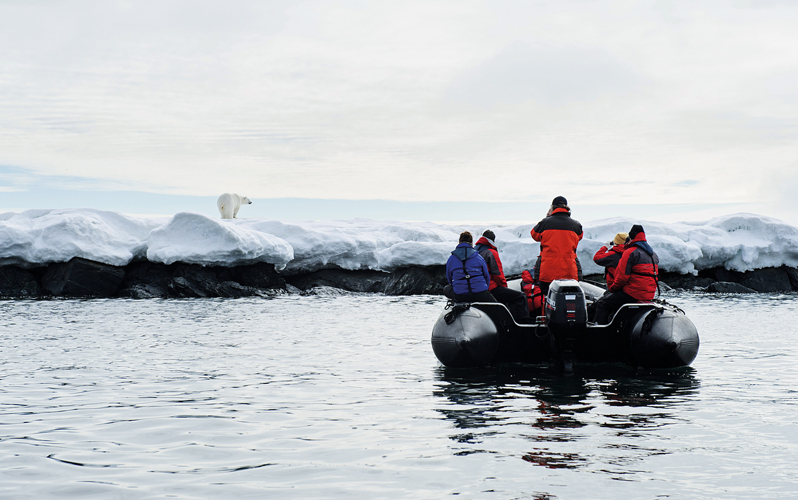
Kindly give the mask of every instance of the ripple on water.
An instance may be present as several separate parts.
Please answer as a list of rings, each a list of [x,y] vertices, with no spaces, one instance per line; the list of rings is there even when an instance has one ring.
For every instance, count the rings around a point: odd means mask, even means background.
[[[687,293],[669,298],[685,309],[701,333],[701,351],[691,369],[641,373],[617,366],[582,366],[575,376],[559,377],[545,366],[513,365],[466,371],[439,367],[429,345],[430,331],[444,303],[437,297],[387,297],[363,294],[287,295],[270,299],[22,301],[0,302],[2,399],[0,405],[0,497],[9,498],[437,498],[454,495],[467,498],[651,498],[666,495],[677,498],[793,498],[798,481],[792,457],[798,456],[796,429],[798,336],[793,322],[798,303],[794,295],[708,296]]]

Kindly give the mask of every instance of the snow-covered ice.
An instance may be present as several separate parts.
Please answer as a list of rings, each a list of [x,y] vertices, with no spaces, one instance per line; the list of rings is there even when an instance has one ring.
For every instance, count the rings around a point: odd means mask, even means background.
[[[0,264],[36,266],[80,257],[117,266],[144,259],[167,264],[181,262],[209,265],[233,266],[267,261],[287,273],[307,272],[324,268],[363,269],[390,271],[409,265],[444,265],[462,230],[468,230],[477,236],[490,227],[494,232],[506,274],[516,274],[533,266],[539,252],[539,244],[530,238],[530,230],[537,221],[522,225],[449,225],[426,222],[389,222],[368,220],[285,222],[267,219],[241,219],[223,220],[194,213],[179,213],[172,217],[147,218],[91,209],[62,209],[0,214]],[[661,268],[665,271],[692,273],[705,268],[725,267],[730,270],[743,271],[785,265],[798,268],[798,229],[776,219],[753,214],[733,214],[701,222],[665,223],[616,218],[583,223],[584,235],[577,252],[586,274],[603,272],[592,261],[592,255],[618,232],[627,231],[636,223],[643,224],[649,241],[660,257]]]

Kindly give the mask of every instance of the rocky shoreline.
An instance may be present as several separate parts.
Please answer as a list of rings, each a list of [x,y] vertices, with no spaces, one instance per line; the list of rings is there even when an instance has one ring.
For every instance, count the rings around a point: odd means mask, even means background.
[[[311,294],[321,286],[356,292],[382,293],[388,295],[415,295],[422,294],[441,295],[446,284],[444,266],[410,267],[399,269],[391,273],[370,270],[350,271],[338,269],[326,269],[303,274],[283,275],[276,271],[274,265],[263,263],[236,267],[206,266],[179,263],[168,265],[146,261],[134,262],[123,267],[109,265],[75,257],[68,262],[51,264],[45,267],[26,268],[10,265],[0,267],[0,298],[78,298],[193,298],[262,296],[288,290],[301,293]],[[659,276],[663,290],[672,289],[696,290],[714,293],[743,293],[798,292],[798,269],[783,266],[740,273],[720,268],[700,271],[697,276],[664,272]],[[585,276],[599,282],[604,281],[601,275]]]

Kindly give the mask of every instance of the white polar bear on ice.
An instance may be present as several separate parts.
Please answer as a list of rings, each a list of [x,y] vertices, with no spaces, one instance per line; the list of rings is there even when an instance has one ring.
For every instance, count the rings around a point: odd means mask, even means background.
[[[236,217],[241,205],[246,204],[251,204],[252,202],[247,198],[236,194],[224,193],[217,199],[217,206],[220,212],[222,219],[231,219]]]

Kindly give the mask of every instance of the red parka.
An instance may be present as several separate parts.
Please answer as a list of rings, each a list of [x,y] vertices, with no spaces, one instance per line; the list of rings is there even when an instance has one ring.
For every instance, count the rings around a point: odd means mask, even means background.
[[[503,266],[496,247],[491,243],[489,239],[483,236],[477,242],[475,246],[476,249],[486,262],[490,276],[489,291],[497,287],[507,287],[507,282],[503,270]]]
[[[593,257],[594,262],[599,265],[605,267],[605,277],[608,288],[612,285],[616,273],[616,269],[625,249],[625,245],[613,245],[608,250],[607,246],[602,246]]]
[[[646,240],[645,233],[641,232],[627,245],[625,250],[616,269],[614,281],[609,287],[610,291],[621,291],[640,301],[651,301],[656,294],[658,278],[658,257]]]
[[[583,235],[582,227],[579,222],[571,218],[570,212],[565,208],[558,208],[553,210],[552,214],[539,222],[531,231],[532,238],[541,243],[541,267],[539,281],[546,283],[559,279],[578,279],[578,271],[575,260],[577,246]]]

